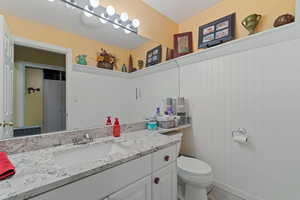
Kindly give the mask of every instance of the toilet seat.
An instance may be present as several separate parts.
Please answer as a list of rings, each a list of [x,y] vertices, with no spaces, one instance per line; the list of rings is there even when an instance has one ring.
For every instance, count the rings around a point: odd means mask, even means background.
[[[182,170],[188,173],[189,173],[197,175],[207,175],[212,173],[212,170],[210,166],[206,163],[202,161],[197,159],[184,156],[180,156],[177,160],[177,166]]]

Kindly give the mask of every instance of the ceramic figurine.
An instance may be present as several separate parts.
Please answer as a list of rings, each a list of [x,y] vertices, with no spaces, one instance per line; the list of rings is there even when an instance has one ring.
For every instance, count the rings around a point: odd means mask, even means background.
[[[121,71],[122,69],[122,72],[127,72],[127,68],[125,64],[123,64],[122,67]]]
[[[282,15],[277,18],[274,23],[274,27],[277,27],[291,23],[295,21],[295,17],[293,15],[289,14],[284,14],[286,15]]]
[[[144,65],[144,61],[142,60],[138,60],[138,65],[139,69],[143,69]]]
[[[255,32],[255,30],[260,21],[262,17],[262,15],[256,14],[252,14],[247,17],[242,21],[242,25],[249,31],[249,35],[254,34]]]
[[[86,62],[87,55],[86,55],[81,54],[77,56],[76,59],[77,64],[83,65],[87,65],[87,60]]]

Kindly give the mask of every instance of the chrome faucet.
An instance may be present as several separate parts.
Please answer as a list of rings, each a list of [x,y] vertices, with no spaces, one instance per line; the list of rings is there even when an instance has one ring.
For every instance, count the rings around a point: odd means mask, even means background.
[[[72,139],[73,144],[75,145],[79,145],[91,143],[95,140],[94,139],[92,136],[91,138],[89,134],[86,134],[82,137],[76,137]]]

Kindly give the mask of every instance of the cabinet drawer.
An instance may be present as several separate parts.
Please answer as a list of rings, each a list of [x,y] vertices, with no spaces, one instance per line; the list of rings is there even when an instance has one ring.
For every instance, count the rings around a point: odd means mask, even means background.
[[[174,145],[172,146],[154,153],[152,156],[152,170],[155,171],[161,168],[166,166],[171,163],[177,159],[177,149],[176,145]]]
[[[91,200],[98,200],[103,198],[114,192],[115,192],[128,185],[142,178],[151,174],[151,155],[148,155],[139,159],[131,161],[121,165],[94,175],[64,186],[36,197],[32,198],[32,200],[52,200],[57,199],[62,200],[66,200],[70,199],[75,200],[84,200],[82,199]]]

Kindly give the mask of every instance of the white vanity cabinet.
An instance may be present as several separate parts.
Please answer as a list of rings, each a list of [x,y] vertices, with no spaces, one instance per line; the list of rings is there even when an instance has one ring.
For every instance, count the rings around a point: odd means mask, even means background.
[[[175,162],[152,174],[152,200],[176,200],[177,198],[177,183],[176,162]]]
[[[152,183],[151,180],[151,176],[149,176],[131,185],[112,195],[107,198],[107,199],[112,200],[151,200],[152,195],[151,187]]]
[[[75,200],[152,200],[177,200],[177,184],[176,161],[176,145],[173,146],[166,148],[149,155],[144,156],[138,159],[134,160],[128,162],[91,176],[82,179],[77,181],[63,186],[35,197],[31,198],[31,200],[53,200],[55,199],[66,200],[70,199]]]

